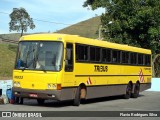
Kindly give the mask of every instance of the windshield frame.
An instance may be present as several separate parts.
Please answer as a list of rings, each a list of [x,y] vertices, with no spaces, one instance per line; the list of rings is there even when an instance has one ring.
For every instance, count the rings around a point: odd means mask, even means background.
[[[48,72],[46,71],[53,72],[60,72],[63,68],[64,53],[64,43],[61,41],[57,41],[43,40],[24,40],[26,41],[19,41],[16,55],[15,64],[14,69],[16,70],[20,70],[25,71],[23,70],[36,71],[41,71]],[[26,42],[37,42],[39,44],[41,42],[55,42],[63,44],[62,45],[62,51],[61,55],[62,53],[61,59],[61,63],[60,61],[61,66],[59,70],[49,70],[45,69],[47,70],[43,69],[29,69],[27,68],[26,70],[25,66],[23,69],[17,67],[17,63],[19,58],[19,54],[20,44],[23,42],[23,43]]]

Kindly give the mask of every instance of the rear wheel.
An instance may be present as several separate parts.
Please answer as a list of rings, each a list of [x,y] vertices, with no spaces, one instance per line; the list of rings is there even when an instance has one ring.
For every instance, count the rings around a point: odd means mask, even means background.
[[[138,83],[136,83],[134,89],[134,93],[132,95],[133,98],[137,98],[139,95],[140,88],[140,84]]]
[[[132,87],[130,83],[127,85],[126,92],[126,94],[124,96],[125,99],[129,99],[131,96],[132,91]]]
[[[39,105],[43,105],[45,100],[43,99],[37,99],[37,101]]]

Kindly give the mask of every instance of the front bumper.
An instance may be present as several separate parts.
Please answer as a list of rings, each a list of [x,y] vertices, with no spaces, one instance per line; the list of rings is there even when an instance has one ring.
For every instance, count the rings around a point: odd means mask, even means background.
[[[13,89],[13,93],[15,97],[29,98],[42,99],[47,99],[60,100],[61,92],[61,90],[38,90],[28,89],[24,89],[15,87],[11,88]]]

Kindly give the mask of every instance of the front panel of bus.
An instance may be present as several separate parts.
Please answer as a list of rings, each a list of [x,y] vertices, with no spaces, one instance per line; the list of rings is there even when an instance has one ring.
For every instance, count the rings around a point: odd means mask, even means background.
[[[24,97],[51,99],[59,99],[60,95],[61,84],[62,74],[62,66],[63,54],[64,46],[62,42],[54,41],[21,41],[20,43],[19,41],[19,46],[16,61],[15,68],[13,72],[13,92],[16,97]]]

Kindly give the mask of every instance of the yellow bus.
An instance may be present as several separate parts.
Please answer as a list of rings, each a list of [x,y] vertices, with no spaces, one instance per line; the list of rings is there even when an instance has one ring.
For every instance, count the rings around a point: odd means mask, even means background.
[[[94,98],[118,95],[123,95],[127,99],[131,97],[137,98],[140,92],[150,88],[151,86],[152,71],[151,60],[151,50],[134,47],[126,45],[119,44],[103,41],[97,40],[81,37],[77,35],[57,34],[36,34],[32,35],[27,35],[20,38],[18,50],[16,59],[15,68],[13,71],[13,94],[17,99],[21,98],[32,98],[37,99],[38,104],[43,104],[46,99],[51,99],[60,101],[67,100],[73,100],[73,105],[79,106],[81,100]]]

